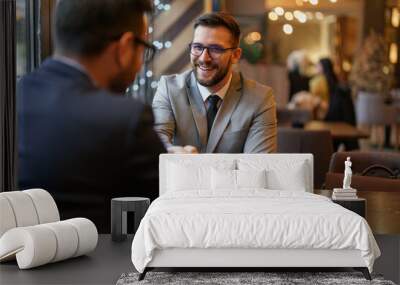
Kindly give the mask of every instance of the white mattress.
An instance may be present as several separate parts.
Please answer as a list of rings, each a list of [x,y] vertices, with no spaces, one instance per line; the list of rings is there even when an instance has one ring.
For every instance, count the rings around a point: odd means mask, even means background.
[[[174,192],[165,194],[153,202],[141,223],[134,238],[132,246],[132,261],[136,269],[141,273],[152,258],[156,249],[179,248],[234,248],[309,249],[360,250],[361,255],[370,271],[372,271],[374,260],[381,254],[366,220],[354,213],[341,207],[325,197],[305,192],[291,191],[277,191],[253,189],[246,190],[222,193],[219,197],[204,194],[200,195],[197,191]]]

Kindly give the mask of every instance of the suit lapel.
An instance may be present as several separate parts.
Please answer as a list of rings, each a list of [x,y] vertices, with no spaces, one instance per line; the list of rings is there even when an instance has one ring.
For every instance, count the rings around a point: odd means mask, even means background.
[[[191,72],[187,78],[186,89],[195,122],[200,138],[200,142],[203,147],[207,144],[207,118],[206,111],[203,100],[197,85],[193,72]]]
[[[236,108],[241,96],[242,90],[241,75],[234,72],[232,78],[230,86],[219,109],[214,122],[209,138],[206,151],[208,153],[212,153],[215,149],[223,134],[229,122],[233,112]]]

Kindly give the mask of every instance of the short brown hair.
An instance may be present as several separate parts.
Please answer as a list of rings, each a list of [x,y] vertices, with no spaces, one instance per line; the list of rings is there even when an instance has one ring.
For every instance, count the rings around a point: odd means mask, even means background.
[[[233,39],[233,43],[234,47],[238,47],[240,38],[240,33],[241,33],[239,25],[235,19],[231,14],[224,12],[215,12],[209,13],[203,15],[196,19],[194,25],[195,30],[198,26],[215,27],[224,27],[228,29],[231,34]]]

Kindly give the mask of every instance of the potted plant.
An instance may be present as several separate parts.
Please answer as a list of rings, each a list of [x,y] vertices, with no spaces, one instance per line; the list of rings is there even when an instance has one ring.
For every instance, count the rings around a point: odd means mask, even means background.
[[[362,91],[379,95],[387,96],[389,90],[393,80],[393,72],[388,57],[388,46],[383,37],[372,31],[367,38],[366,38],[361,50],[356,57],[351,71],[349,80],[356,94]]]

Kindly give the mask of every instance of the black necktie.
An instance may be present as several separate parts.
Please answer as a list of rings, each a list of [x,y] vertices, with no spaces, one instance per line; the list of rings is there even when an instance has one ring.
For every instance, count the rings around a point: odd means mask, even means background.
[[[207,137],[209,137],[212,126],[216,115],[217,114],[218,108],[217,106],[220,99],[220,97],[216,95],[210,95],[207,100],[209,101],[209,106],[207,112],[207,123],[208,133]]]

